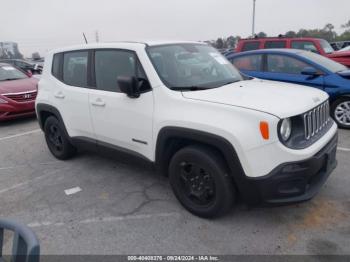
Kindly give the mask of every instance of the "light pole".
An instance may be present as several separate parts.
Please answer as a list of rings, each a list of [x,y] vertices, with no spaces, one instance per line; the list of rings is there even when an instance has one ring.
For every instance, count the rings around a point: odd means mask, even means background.
[[[255,10],[256,0],[253,0],[253,13],[252,28],[252,37],[256,36],[255,35]]]

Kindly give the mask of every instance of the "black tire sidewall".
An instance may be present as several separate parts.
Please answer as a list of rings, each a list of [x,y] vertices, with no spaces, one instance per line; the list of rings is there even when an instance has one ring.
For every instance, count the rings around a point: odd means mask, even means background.
[[[331,115],[333,119],[337,124],[339,128],[346,129],[350,129],[350,126],[343,125],[342,123],[338,122],[335,116],[335,111],[338,105],[344,102],[349,101],[350,101],[350,97],[344,97],[342,98],[341,98],[337,100],[333,103],[332,102],[331,111]]]
[[[235,189],[233,185],[232,180],[222,160],[215,155],[215,154],[205,147],[199,147],[192,146],[179,150],[173,157],[169,166],[169,175],[170,183],[176,197],[183,206],[192,213],[200,217],[211,218],[222,216],[229,211],[233,204],[235,196]],[[210,173],[215,183],[215,199],[209,206],[201,206],[193,202],[186,197],[181,189],[181,184],[179,181],[180,162],[187,161],[195,163],[199,165]]]
[[[71,157],[75,154],[76,150],[70,143],[59,120],[55,117],[51,116],[45,122],[44,129],[46,142],[50,151],[52,155],[61,160],[63,160],[67,159]],[[49,134],[49,130],[52,125],[54,125],[59,129],[62,139],[63,145],[62,143],[63,148],[62,151],[60,151],[56,150],[49,139],[48,134]]]

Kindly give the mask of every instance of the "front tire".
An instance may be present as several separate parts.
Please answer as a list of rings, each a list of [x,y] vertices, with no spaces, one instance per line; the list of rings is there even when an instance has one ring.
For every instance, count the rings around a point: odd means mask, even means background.
[[[195,215],[206,218],[212,218],[221,216],[229,212],[235,200],[235,189],[231,178],[224,162],[217,152],[203,146],[188,146],[178,151],[171,160],[169,167],[169,175],[170,183],[175,195],[181,204],[189,211]]]
[[[49,116],[45,122],[44,129],[46,142],[50,151],[56,158],[61,160],[65,160],[70,158],[76,154],[76,148],[69,142],[68,138],[65,134],[64,129],[61,124],[56,117],[52,116]]]
[[[348,129],[350,129],[350,98],[345,97],[345,98],[338,99],[338,100],[333,103],[331,109],[331,113],[333,118],[336,122],[339,128]]]

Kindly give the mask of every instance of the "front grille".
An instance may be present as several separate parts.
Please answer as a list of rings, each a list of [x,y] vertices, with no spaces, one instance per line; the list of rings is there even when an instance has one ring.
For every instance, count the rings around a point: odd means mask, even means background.
[[[31,92],[14,93],[13,93],[6,94],[2,95],[14,101],[19,102],[27,102],[35,100],[37,95],[37,91],[29,91]]]
[[[322,104],[311,110],[303,115],[305,139],[309,140],[323,130],[331,120],[329,110],[330,112],[329,104],[328,100],[326,102]]]

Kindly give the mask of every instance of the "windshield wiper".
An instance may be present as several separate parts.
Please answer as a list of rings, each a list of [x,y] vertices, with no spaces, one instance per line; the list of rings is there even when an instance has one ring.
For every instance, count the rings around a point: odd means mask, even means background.
[[[180,91],[193,91],[202,90],[211,89],[207,87],[195,86],[185,86],[183,87],[170,87],[170,89]]]
[[[21,78],[9,78],[5,79],[1,79],[0,81],[9,81],[23,79]]]

